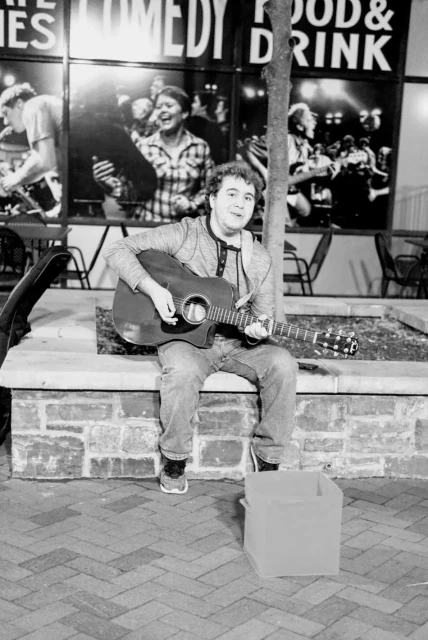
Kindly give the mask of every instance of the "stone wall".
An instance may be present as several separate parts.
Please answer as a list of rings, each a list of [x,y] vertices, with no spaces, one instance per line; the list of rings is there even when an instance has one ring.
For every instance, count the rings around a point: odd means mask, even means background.
[[[35,478],[122,477],[149,477],[159,474],[158,438],[160,433],[158,392],[122,392],[48,391],[14,390],[12,407],[13,441],[13,473],[15,477]],[[291,443],[282,464],[283,469],[328,470],[333,477],[359,477],[382,476],[428,478],[428,396],[334,395],[301,394],[297,397],[296,423]],[[192,454],[188,464],[189,477],[239,479],[253,469],[249,454],[250,435],[258,421],[260,408],[257,395],[253,393],[212,393],[201,393],[200,407],[195,420],[195,436]]]

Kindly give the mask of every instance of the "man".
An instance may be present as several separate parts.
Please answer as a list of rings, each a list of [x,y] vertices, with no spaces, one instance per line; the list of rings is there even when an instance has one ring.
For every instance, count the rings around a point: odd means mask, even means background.
[[[312,153],[312,148],[309,142],[314,138],[316,123],[317,123],[315,114],[311,112],[306,103],[296,103],[290,107],[288,118],[289,135],[288,136],[288,153],[290,173],[294,173],[296,169],[304,171],[308,169],[308,160]],[[290,219],[290,226],[294,226],[298,222],[299,218],[305,218],[311,214],[311,204],[308,198],[300,191],[294,189],[294,193],[289,193],[288,200]]]
[[[274,312],[275,286],[271,258],[264,248],[244,229],[253,215],[255,205],[261,194],[262,182],[246,163],[232,162],[216,167],[206,186],[206,205],[209,216],[183,219],[178,223],[150,229],[117,242],[104,250],[104,257],[117,274],[133,289],[150,296],[162,320],[170,325],[177,322],[172,294],[148,275],[136,257],[142,250],[155,249],[171,255],[197,275],[205,277],[221,276],[237,288],[236,308],[260,319],[244,329],[244,335],[236,329],[220,325],[212,347],[205,350],[176,339],[158,347],[162,367],[161,398],[161,421],[163,432],[160,441],[163,464],[160,481],[162,492],[182,494],[188,490],[185,472],[186,461],[192,449],[192,418],[197,408],[199,393],[207,376],[219,370],[235,373],[259,385],[262,404],[262,419],[255,431],[251,451],[256,471],[277,470],[293,429],[297,364],[286,350],[276,345],[267,343],[268,332],[261,322]]]
[[[222,132],[218,124],[210,114],[214,107],[215,96],[212,92],[204,90],[194,92],[191,108],[191,114],[188,123],[188,129],[193,135],[206,141],[210,149],[211,156],[215,164],[219,164],[225,161],[227,154],[227,147],[223,138]]]
[[[30,154],[19,169],[3,178],[0,183],[5,192],[10,192],[24,185],[35,182],[46,176],[49,172],[58,170],[60,166],[60,140],[62,128],[62,100],[54,96],[48,95],[38,95],[29,83],[15,84],[3,91],[0,97],[0,109],[5,125],[11,126],[14,131],[18,133],[26,132],[30,149]]]
[[[316,115],[311,111],[306,103],[296,103],[290,107],[288,118],[288,154],[290,173],[308,170],[308,160],[312,153],[312,148],[309,141],[314,138],[316,123]],[[267,154],[266,136],[253,136],[238,143],[239,155],[250,163],[252,167],[258,171],[267,183]],[[295,226],[299,224],[299,219],[308,217],[311,212],[311,204],[308,198],[299,190],[291,187],[287,200],[289,212],[286,222],[287,226]]]

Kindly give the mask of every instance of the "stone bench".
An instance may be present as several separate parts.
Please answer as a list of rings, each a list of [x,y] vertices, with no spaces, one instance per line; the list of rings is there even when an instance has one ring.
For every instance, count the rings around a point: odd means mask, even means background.
[[[32,332],[10,351],[0,372],[0,384],[12,389],[12,453],[13,475],[25,478],[129,477],[148,477],[159,474],[158,438],[160,433],[159,414],[160,368],[156,357],[98,355],[96,351],[95,306],[111,307],[112,293],[66,290],[49,290],[44,296],[31,315]],[[282,466],[288,469],[327,470],[335,477],[391,476],[428,478],[428,435],[426,430],[428,411],[428,364],[326,359],[316,361],[319,366],[315,371],[300,370],[298,375],[296,421],[293,437]],[[247,381],[232,374],[218,372],[208,378],[202,391],[199,410],[195,420],[194,446],[188,467],[190,477],[239,479],[253,469],[249,454],[250,437],[260,413],[257,389]],[[359,314],[382,316],[386,306],[380,302],[301,299],[287,301],[288,312],[352,315],[352,305],[359,308]],[[404,300],[398,312],[415,318],[414,323],[423,323],[425,310],[416,313]]]

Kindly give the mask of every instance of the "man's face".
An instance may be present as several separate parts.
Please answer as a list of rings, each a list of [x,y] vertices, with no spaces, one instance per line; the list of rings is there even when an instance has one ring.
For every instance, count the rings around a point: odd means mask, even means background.
[[[1,109],[1,113],[5,126],[11,126],[15,132],[20,133],[26,130],[23,121],[23,116],[22,118],[24,104],[22,100],[18,100],[13,107],[7,106],[3,106]]]
[[[201,98],[197,95],[195,95],[193,99],[191,107],[192,109],[191,113],[193,114],[191,115],[199,115],[197,114],[201,111],[202,107],[200,99]]]
[[[160,78],[155,78],[152,83],[152,84],[150,88],[150,95],[153,101],[155,99],[159,92],[163,89],[165,85],[164,81]]]
[[[225,177],[221,187],[216,195],[212,194],[210,197],[211,215],[225,235],[232,235],[238,232],[245,227],[251,218],[255,207],[255,188],[253,184],[248,184],[241,178],[236,178],[232,176]]]
[[[312,113],[308,111],[305,111],[302,116],[301,123],[304,128],[305,133],[306,137],[312,139],[314,138],[315,128],[317,123],[316,119]]]

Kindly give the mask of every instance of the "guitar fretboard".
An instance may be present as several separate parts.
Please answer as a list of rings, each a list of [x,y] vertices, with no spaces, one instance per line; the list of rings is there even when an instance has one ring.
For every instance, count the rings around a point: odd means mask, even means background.
[[[205,309],[207,319],[219,324],[226,324],[244,328],[258,321],[258,318],[250,314],[243,313],[212,306],[208,306],[203,308]],[[261,322],[268,332],[274,335],[294,338],[294,339],[316,343],[317,336],[317,332],[299,328],[299,327],[284,323],[272,322],[269,318]],[[186,305],[183,300],[174,298],[174,302],[181,315],[186,316],[185,309]]]

